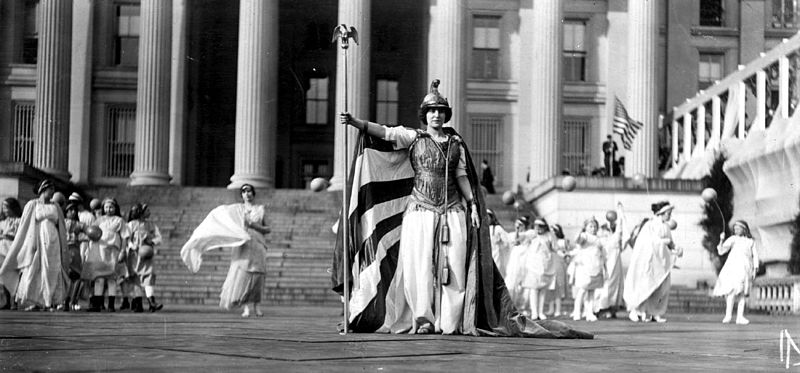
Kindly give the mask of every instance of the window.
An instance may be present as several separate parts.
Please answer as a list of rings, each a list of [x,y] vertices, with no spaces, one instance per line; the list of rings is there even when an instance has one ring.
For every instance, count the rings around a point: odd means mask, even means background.
[[[106,161],[104,172],[104,176],[113,177],[127,177],[133,172],[134,162],[136,115],[136,110],[135,105],[125,104],[117,104],[115,105],[109,105],[107,109],[107,126]]]
[[[586,81],[585,71],[586,63],[585,28],[585,21],[566,20],[564,23],[564,49],[563,53],[564,61],[563,75],[565,81]]]
[[[387,124],[395,124],[398,120],[398,82],[395,80],[390,80],[378,79],[377,84],[376,109],[376,119],[378,123]]]
[[[589,120],[584,118],[564,118],[564,132],[562,138],[562,164],[564,169],[568,169],[573,175],[584,175],[588,173],[591,162],[591,157],[587,150],[588,146],[589,130]]]
[[[309,87],[306,93],[306,124],[328,124],[328,94],[329,78],[325,77],[326,78],[313,78],[309,79]]]
[[[717,81],[722,79],[724,55],[717,53],[700,53],[699,57],[698,80],[698,89],[704,89],[712,85]]]
[[[132,4],[125,4],[121,5],[117,5],[116,11],[117,27],[117,31],[115,43],[115,65],[130,66],[136,66],[138,63],[138,57],[140,26],[140,6]]]
[[[484,116],[473,116],[470,121],[471,127],[470,145],[472,156],[477,164],[485,158],[494,173],[494,177],[498,184],[503,180],[502,176],[503,166],[503,156],[502,152],[503,144],[503,116],[486,115]]]
[[[34,102],[26,102],[24,103],[15,103],[13,107],[14,118],[12,138],[12,161],[32,164],[33,159],[34,141],[33,128],[34,124],[35,106]]]
[[[27,64],[36,64],[37,62],[38,43],[39,23],[39,2],[30,0],[25,2],[24,14],[23,37],[21,56],[21,62]]]
[[[472,72],[471,76],[474,78],[487,79],[499,79],[500,33],[500,18],[487,16],[475,16],[473,20],[474,27],[473,29]]]
[[[724,13],[723,0],[700,0],[700,26],[723,27]]]
[[[797,23],[798,19],[797,15],[798,9],[798,0],[772,0],[772,28],[797,28]]]

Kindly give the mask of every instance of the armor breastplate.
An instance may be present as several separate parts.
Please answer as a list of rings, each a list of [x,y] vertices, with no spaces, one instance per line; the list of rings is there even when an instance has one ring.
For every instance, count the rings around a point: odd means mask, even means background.
[[[456,185],[456,171],[460,157],[460,149],[459,142],[451,137],[447,142],[438,143],[428,135],[420,132],[417,139],[410,147],[410,161],[415,173],[414,187],[412,193],[412,197],[418,204],[433,210],[439,211],[444,209],[445,193],[447,193],[447,203],[451,206],[460,202],[460,198]],[[445,189],[445,167],[447,163],[447,185]],[[449,151],[449,160],[445,162]]]

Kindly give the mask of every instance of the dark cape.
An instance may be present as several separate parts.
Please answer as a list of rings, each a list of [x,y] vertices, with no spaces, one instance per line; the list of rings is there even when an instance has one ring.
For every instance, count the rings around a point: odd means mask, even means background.
[[[358,139],[346,187],[351,191],[348,225],[350,307],[351,311],[349,330],[356,332],[387,332],[383,326],[387,311],[387,294],[398,265],[399,229],[405,207],[405,201],[411,193],[413,185],[413,171],[408,160],[407,149],[394,150],[392,144],[362,132]],[[467,212],[467,258],[466,287],[461,332],[466,335],[505,336],[549,338],[574,338],[591,339],[594,335],[573,329],[563,322],[553,320],[533,321],[520,314],[514,305],[503,280],[493,261],[485,199],[480,187],[480,180],[466,144],[462,141],[467,167],[467,173],[480,216],[480,227],[473,226]],[[337,239],[333,257],[332,285],[334,291],[342,295],[343,285],[342,230],[337,228]],[[447,135],[458,136],[454,129],[445,126]],[[363,231],[370,234],[366,237],[362,236]],[[373,177],[371,173],[381,174]]]

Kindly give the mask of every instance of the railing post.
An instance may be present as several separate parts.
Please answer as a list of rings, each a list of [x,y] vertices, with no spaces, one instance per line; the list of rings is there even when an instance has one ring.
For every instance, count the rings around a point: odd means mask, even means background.
[[[695,155],[699,155],[703,153],[705,149],[705,132],[706,128],[705,115],[706,117],[705,103],[703,103],[697,107],[696,130],[696,140]]]
[[[715,149],[719,148],[720,144],[721,136],[721,99],[717,96],[712,96],[712,126],[711,137],[709,142],[710,146],[714,146]]]
[[[679,162],[679,130],[678,125],[679,127],[678,121],[673,117],[672,126],[672,148],[671,150],[672,154],[672,158],[673,166]],[[674,113],[674,107],[673,110]]]
[[[755,120],[750,129],[764,131],[766,127],[766,72],[763,70],[759,70],[756,74],[756,103],[757,107]]]
[[[779,113],[780,117],[785,119],[789,117],[789,60],[785,55],[779,58]]]
[[[691,145],[692,137],[692,128],[691,126],[692,122],[692,118],[691,113],[688,112],[683,115],[683,156],[684,160],[688,162],[691,158],[692,152],[692,143]]]
[[[741,80],[738,84],[738,92],[736,106],[737,104],[737,125],[738,131],[737,135],[739,139],[744,139],[745,135],[745,125],[746,123],[745,110],[747,90],[746,84]]]

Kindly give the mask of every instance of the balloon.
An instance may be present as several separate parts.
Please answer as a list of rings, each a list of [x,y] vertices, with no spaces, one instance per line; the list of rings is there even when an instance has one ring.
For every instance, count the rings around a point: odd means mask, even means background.
[[[507,191],[503,193],[502,198],[502,202],[506,205],[511,205],[514,203],[515,199],[514,193],[511,191]]]
[[[153,246],[147,245],[143,245],[139,248],[138,253],[139,257],[144,260],[148,260],[154,257],[154,250]]]
[[[613,222],[617,220],[617,215],[616,211],[612,210],[608,210],[606,214],[606,218],[609,222]]]
[[[514,208],[516,209],[520,209],[521,205],[518,201],[515,201],[513,204]]]
[[[51,198],[51,202],[56,203],[54,204],[62,205],[66,203],[66,199],[63,193],[59,192],[55,192],[52,196]]]
[[[93,225],[89,225],[91,226],[87,226],[84,230],[84,233],[87,235],[90,240],[94,241],[98,241],[102,236],[102,230],[98,227],[100,226]]]
[[[91,210],[96,210],[102,208],[100,199],[94,198],[90,201],[89,205]]]
[[[634,185],[637,186],[642,186],[644,185],[646,181],[646,177],[642,174],[640,173],[638,173],[634,175],[632,179]]]
[[[677,227],[677,223],[676,221],[672,219],[667,222],[668,227],[672,230],[675,230]]]
[[[706,188],[701,192],[701,197],[706,203],[710,203],[717,199],[717,192],[712,188]]]
[[[329,185],[327,180],[323,178],[319,177],[311,180],[310,185],[310,189],[315,192],[319,192],[326,189]]]
[[[568,192],[569,192],[573,191],[576,187],[576,179],[572,176],[565,176],[562,180],[562,188]]]

